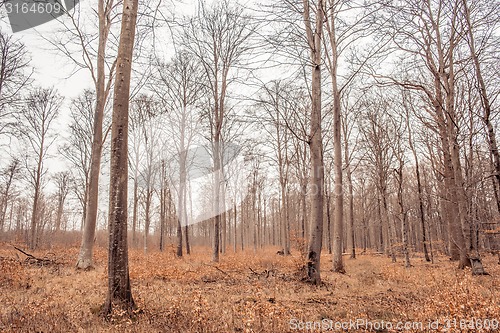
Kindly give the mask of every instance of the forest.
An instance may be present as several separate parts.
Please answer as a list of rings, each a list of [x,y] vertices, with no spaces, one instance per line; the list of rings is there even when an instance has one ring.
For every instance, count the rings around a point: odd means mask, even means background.
[[[500,155],[496,134],[499,125],[500,63],[500,6],[498,1],[468,0],[190,0],[101,0],[43,7],[45,16],[52,7],[65,11],[45,19],[33,11],[26,26],[13,13],[14,1],[0,1],[0,305],[0,330],[6,332],[284,332],[307,331],[382,332],[492,332],[500,330]]]

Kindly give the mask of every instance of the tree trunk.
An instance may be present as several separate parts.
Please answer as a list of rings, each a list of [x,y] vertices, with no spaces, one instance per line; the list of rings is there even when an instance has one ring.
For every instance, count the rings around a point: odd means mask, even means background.
[[[310,240],[308,245],[307,262],[307,273],[309,281],[314,284],[321,284],[320,269],[320,262],[322,245],[323,229],[324,172],[321,124],[322,117],[321,112],[322,101],[321,100],[321,65],[322,61],[321,54],[322,33],[324,12],[324,7],[323,0],[318,0],[316,8],[315,28],[314,33],[311,26],[309,0],[303,0],[304,11],[303,15],[311,57],[312,67],[311,92],[312,99],[311,116],[311,126],[309,143],[311,154],[311,175],[310,182],[312,189],[310,197],[311,203],[311,225]]]
[[[40,165],[41,161],[39,161],[38,171],[36,176],[35,189],[33,203],[32,207],[31,226],[31,230],[30,228],[31,233],[29,239],[29,248],[33,251],[36,247],[36,235],[38,216],[38,209],[40,194]]]
[[[483,120],[486,126],[489,141],[488,141],[491,154],[493,157],[496,183],[495,188],[496,193],[500,187],[500,155],[498,149],[495,132],[495,130],[490,118],[491,112],[491,104],[487,92],[486,86],[483,77],[478,55],[476,51],[473,31],[471,22],[469,6],[466,0],[463,0],[463,4],[465,12],[464,15],[467,26],[468,42],[472,59],[473,61],[477,82],[479,85],[479,91],[481,99],[481,103],[483,108]],[[497,196],[496,198],[497,202],[497,207],[500,207],[500,203]]]
[[[76,265],[77,269],[90,269],[93,265],[93,247],[95,235],[98,207],[99,181],[101,159],[102,153],[103,137],[102,128],[104,112],[108,91],[105,86],[105,52],[108,35],[111,24],[107,15],[110,9],[104,7],[104,0],[98,0],[99,30],[99,40],[97,58],[97,80],[95,81],[96,89],[96,104],[94,118],[93,140],[91,151],[91,159],[89,183],[84,226],[80,250]]]
[[[233,205],[233,218],[234,222],[233,235],[233,252],[236,253],[237,251],[237,207],[235,202]],[[236,196],[235,199],[236,201]],[[241,223],[240,226],[241,228]]]
[[[148,246],[148,242],[150,223],[150,215],[151,205],[153,190],[148,187],[146,190],[145,212],[145,219],[144,240],[144,245],[143,243],[144,254],[147,254]]]
[[[408,231],[407,214],[404,208],[403,195],[403,166],[404,164],[402,155],[400,151],[398,155],[399,163],[399,167],[396,171],[397,175],[397,198],[399,209],[399,220],[401,221],[402,233],[402,250],[405,262],[405,268],[410,268],[411,266],[409,254],[408,243]]]
[[[164,248],[165,223],[166,219],[166,199],[165,176],[165,169],[164,160],[162,160],[161,167],[161,172],[160,205],[160,242],[159,246],[160,252],[163,252]]]
[[[341,134],[342,130],[341,115],[340,93],[337,82],[337,74],[338,60],[335,13],[332,9],[329,16],[325,22],[332,52],[332,56],[330,59],[330,75],[332,82],[333,108],[333,134],[334,156],[333,170],[334,172],[334,189],[333,193],[335,200],[335,209],[333,234],[333,272],[345,273],[345,269],[342,255],[344,243],[344,210],[342,166],[342,151]]]
[[[221,222],[220,205],[220,192],[221,170],[220,170],[222,166],[221,162],[220,149],[220,135],[215,135],[214,150],[214,204],[214,228],[213,242],[212,261],[217,262],[219,261],[220,239],[220,226]]]
[[[422,188],[419,160],[413,141],[412,136],[412,129],[410,125],[410,117],[408,112],[407,117],[408,139],[410,149],[411,149],[413,157],[415,161],[415,174],[417,182],[418,203],[419,207],[419,216],[422,233],[422,240],[424,255],[426,262],[430,262],[431,261],[429,256],[427,244],[426,233],[426,228],[424,208],[424,204]]]
[[[138,174],[136,171],[136,174],[134,178],[133,189],[133,211],[132,232],[132,244],[134,247],[137,246],[137,232],[138,210],[139,198],[138,187],[138,183],[137,176],[138,178]]]
[[[114,307],[129,311],[135,308],[135,304],[132,295],[129,277],[127,231],[127,215],[128,203],[127,199],[128,179],[128,119],[131,73],[132,61],[138,5],[138,0],[124,0],[122,21],[117,61],[116,83],[114,93],[111,146],[110,169],[109,220],[108,286],[108,292],[106,301],[102,309],[102,315],[109,315]]]
[[[45,128],[42,133],[40,148],[38,153],[37,168],[35,171],[35,179],[34,196],[32,209],[31,224],[31,234],[29,238],[29,249],[34,250],[37,246],[37,237],[36,233],[38,224],[38,219],[42,217],[38,215],[39,206],[41,185],[43,168],[44,145],[45,143]]]
[[[349,192],[349,229],[348,236],[350,245],[351,253],[350,258],[355,260],[356,256],[356,247],[355,236],[354,213],[354,195],[351,169],[349,161],[346,169],[347,177]],[[347,148],[347,143],[346,146]]]
[[[331,208],[330,195],[328,183],[330,182],[326,182],[325,186],[326,188],[326,193],[325,197],[326,203],[326,208],[327,228],[327,238],[328,254],[332,255],[332,244],[331,217]]]
[[[17,173],[19,169],[19,165],[20,161],[18,159],[14,159],[8,167],[7,170],[7,179],[5,185],[2,201],[1,209],[0,224],[0,232],[3,232],[4,228],[6,215],[9,202],[9,198],[11,194],[10,190],[13,182],[14,177]],[[11,215],[12,213],[12,207],[11,209]]]
[[[186,225],[184,228],[185,241],[186,245],[186,254],[189,255],[191,254],[191,248],[189,240],[189,225]]]

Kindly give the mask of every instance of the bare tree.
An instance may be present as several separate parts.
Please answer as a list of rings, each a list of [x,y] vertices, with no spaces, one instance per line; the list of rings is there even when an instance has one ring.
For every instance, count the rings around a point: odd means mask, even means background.
[[[431,126],[435,128],[440,138],[443,163],[443,194],[447,197],[442,209],[449,228],[449,246],[452,259],[458,261],[461,268],[470,265],[468,254],[470,246],[470,217],[467,207],[467,199],[460,155],[461,146],[459,137],[461,115],[456,105],[457,89],[457,66],[460,62],[458,49],[463,35],[458,20],[458,15],[461,2],[457,0],[449,2],[440,0],[423,2],[398,3],[390,8],[386,25],[380,31],[389,34],[402,56],[400,66],[405,69],[405,74],[388,78],[391,83],[419,92],[426,104],[425,109],[435,122]]]
[[[415,175],[417,183],[419,214],[422,232],[422,240],[425,259],[428,262],[432,261],[430,260],[427,241],[426,225],[424,209],[424,201],[422,185],[421,174],[421,170],[420,166],[419,159],[413,138],[413,131],[412,127],[410,123],[410,110],[411,100],[408,104],[408,94],[403,93],[403,106],[406,111],[406,125],[408,133],[408,141],[410,149],[411,149],[415,164]]]
[[[311,204],[311,229],[307,257],[307,275],[311,283],[318,284],[321,282],[320,271],[320,261],[322,245],[323,229],[323,212],[324,178],[323,151],[321,125],[322,118],[321,113],[322,102],[321,99],[321,73],[322,57],[321,52],[324,11],[325,9],[323,0],[318,0],[314,12],[315,17],[313,18],[309,0],[303,0],[303,19],[305,26],[307,36],[308,48],[310,52],[312,76],[311,83],[311,98],[312,102],[311,115],[311,124],[309,143],[311,154],[311,177],[310,183],[312,188],[310,196]]]
[[[390,171],[394,158],[392,148],[394,141],[394,134],[390,126],[391,120],[387,114],[390,107],[389,101],[372,96],[371,101],[366,105],[367,107],[363,117],[364,121],[361,126],[361,130],[363,134],[366,152],[365,156],[371,166],[372,175],[375,182],[378,193],[379,202],[378,206],[382,227],[382,237],[385,253],[391,257],[394,262],[396,258],[393,246],[395,241],[394,236],[394,229],[389,218],[389,195],[388,190]]]
[[[132,246],[137,246],[138,241],[137,236],[137,230],[139,227],[139,205],[140,195],[139,191],[140,171],[141,163],[144,157],[142,128],[147,125],[141,124],[146,120],[140,112],[135,112],[135,108],[137,105],[134,101],[131,105],[131,109],[129,123],[129,152],[128,150],[129,158],[129,165],[132,172],[133,185],[132,214]]]
[[[214,196],[213,205],[216,212],[220,212],[221,202],[221,181],[223,176],[222,145],[224,122],[228,114],[227,103],[228,86],[235,80],[236,76],[233,72],[236,66],[241,65],[243,58],[249,55],[251,47],[248,41],[256,30],[250,19],[244,12],[243,7],[233,4],[228,0],[219,0],[209,6],[204,1],[200,1],[197,16],[189,20],[185,25],[181,39],[181,43],[190,54],[197,58],[201,65],[205,78],[205,83],[209,88],[210,93],[207,116],[210,126],[210,140],[212,147],[214,186]],[[219,259],[220,241],[220,229],[222,214],[217,213],[214,218],[213,249],[213,261],[217,263]]]
[[[2,191],[1,193],[0,212],[0,232],[3,232],[5,223],[8,206],[11,199],[12,191],[14,185],[14,181],[19,175],[21,161],[17,158],[13,158],[7,167],[2,171],[1,175],[3,182],[1,187]]]
[[[70,173],[66,171],[62,171],[64,172],[59,172],[55,174],[53,178],[57,188],[56,197],[57,202],[57,206],[55,226],[55,233],[59,232],[61,227],[61,223],[64,211],[64,206],[69,190],[70,177]]]
[[[408,212],[404,200],[404,194],[403,192],[405,179],[404,178],[404,168],[406,160],[405,152],[405,148],[403,145],[404,135],[407,130],[406,123],[403,118],[403,114],[399,120],[395,117],[391,119],[391,127],[394,128],[394,133],[395,141],[393,147],[393,154],[398,163],[394,169],[397,192],[397,201],[399,209],[395,215],[397,220],[399,221],[401,225],[402,251],[405,262],[405,268],[410,268],[411,266],[409,254],[408,229]]]
[[[124,0],[121,30],[117,61],[116,85],[114,92],[111,145],[110,189],[109,204],[109,247],[108,270],[108,289],[107,298],[101,312],[104,315],[110,315],[114,306],[129,311],[136,307],[132,295],[129,276],[128,259],[127,229],[128,191],[128,119],[132,62],[138,6],[138,0]]]
[[[72,121],[69,125],[69,137],[66,143],[60,147],[59,152],[69,163],[71,167],[71,174],[72,190],[76,196],[82,208],[82,219],[81,226],[82,230],[85,223],[89,190],[90,166],[94,124],[95,94],[92,90],[86,90],[73,100],[70,106],[70,112]]]
[[[135,171],[134,184],[134,219],[137,219],[137,194],[138,186],[142,187],[143,200],[144,204],[144,239],[143,243],[144,253],[147,253],[148,239],[151,221],[153,198],[158,177],[160,158],[159,147],[161,146],[160,139],[161,120],[159,117],[158,105],[153,98],[145,95],[141,95],[132,101],[132,114],[131,119],[135,119],[135,130],[140,133],[137,133],[140,138],[139,143],[143,151],[143,155],[138,164],[134,166]]]
[[[500,155],[498,148],[494,126],[491,121],[492,105],[490,96],[484,79],[479,56],[480,52],[476,51],[475,31],[475,27],[472,20],[470,6],[466,0],[462,0],[463,12],[462,18],[465,23],[465,29],[467,36],[467,40],[477,82],[483,110],[483,115],[482,119],[486,127],[489,141],[488,142],[491,154],[493,158],[497,190],[500,190]],[[483,35],[483,39],[487,39],[488,35],[492,34],[498,24],[499,15],[497,10],[488,8],[484,16],[479,19],[486,23],[485,34],[486,36]],[[497,206],[500,207],[500,204],[497,198]]]
[[[113,0],[98,0],[98,24],[99,29],[97,53],[95,60],[95,64],[87,45],[87,36],[79,29],[74,16],[71,16],[74,27],[77,28],[77,39],[80,44],[84,63],[82,64],[77,60],[75,61],[80,67],[87,68],[91,73],[96,93],[96,100],[93,126],[93,136],[92,143],[89,179],[89,183],[85,216],[85,221],[80,250],[76,265],[80,269],[88,269],[92,267],[93,257],[93,246],[95,234],[98,206],[99,180],[103,140],[103,122],[105,106],[110,92],[116,62],[112,62],[112,65],[108,69],[108,78],[106,78],[106,51],[108,38],[113,21],[113,16],[112,14],[114,6]],[[62,51],[68,54],[68,51],[62,43]]]
[[[30,184],[33,188],[33,199],[31,215],[31,224],[30,235],[28,242],[30,249],[34,249],[37,245],[36,238],[37,224],[39,217],[39,206],[42,194],[42,190],[46,173],[45,163],[48,156],[48,150],[53,144],[56,137],[51,130],[58,115],[63,99],[54,89],[48,89],[38,88],[30,93],[26,99],[25,104],[21,107],[17,116],[19,124],[18,129],[21,136],[31,154],[26,156],[26,166],[28,173],[28,179]]]
[[[15,107],[21,100],[21,91],[31,83],[31,77],[32,71],[30,72],[28,68],[30,59],[27,48],[21,41],[17,40],[12,36],[0,31],[0,135],[5,133],[6,126],[13,124],[12,116],[15,111]]]
[[[184,235],[186,242],[186,253],[190,254],[189,239],[189,227],[187,219],[187,174],[190,162],[187,155],[188,150],[200,128],[200,115],[197,108],[204,96],[203,73],[199,68],[199,64],[196,59],[191,58],[188,52],[180,50],[168,64],[159,63],[157,70],[157,77],[151,85],[152,90],[160,101],[165,113],[170,129],[170,135],[179,140],[174,140],[175,154],[178,161],[178,178],[173,182],[176,186],[177,192],[178,209],[177,232],[177,256],[182,256],[182,233],[182,227],[184,227]]]
[[[302,237],[305,237],[305,232],[307,180],[307,146],[303,148],[307,143],[307,120],[303,119],[310,105],[306,91],[302,87],[294,85],[291,80],[275,80],[263,85],[258,101],[258,106],[265,111],[265,115],[260,117],[272,127],[263,126],[259,122],[259,129],[266,131],[270,140],[266,140],[265,144],[270,145],[275,154],[269,157],[278,169],[278,180],[280,187],[280,204],[279,208],[281,244],[285,256],[290,254],[290,216],[289,193],[293,150],[296,146],[297,158],[295,162],[299,164],[297,172],[301,175],[302,217]]]

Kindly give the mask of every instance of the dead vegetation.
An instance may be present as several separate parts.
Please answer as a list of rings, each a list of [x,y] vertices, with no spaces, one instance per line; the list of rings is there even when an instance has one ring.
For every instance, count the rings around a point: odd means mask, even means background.
[[[45,259],[47,251],[53,253],[54,266],[33,264],[11,246],[5,244],[0,247],[0,331],[9,332],[294,332],[296,323],[315,322],[345,322],[358,319],[375,322],[439,322],[438,331],[445,331],[447,320],[481,319],[500,320],[500,267],[493,256],[486,254],[484,260],[489,276],[472,276],[470,270],[458,270],[446,257],[436,257],[434,265],[413,257],[413,268],[406,270],[401,262],[393,264],[385,256],[365,254],[354,260],[346,260],[347,275],[323,271],[323,285],[315,286],[300,282],[302,262],[298,256],[285,257],[276,254],[276,248],[255,253],[251,252],[224,255],[219,264],[210,263],[209,250],[195,249],[195,253],[182,259],[176,259],[171,252],[155,252],[145,256],[140,250],[130,250],[130,274],[134,297],[139,310],[131,317],[117,313],[107,322],[97,315],[106,295],[106,251],[101,248],[96,248],[96,270],[78,272],[73,266],[78,251],[77,247],[68,249],[56,248],[31,254],[34,258]],[[372,327],[361,326],[349,332],[377,331]],[[329,255],[322,256],[323,268],[329,267]],[[447,332],[465,332],[468,330],[454,328]],[[405,332],[422,331],[406,329]]]

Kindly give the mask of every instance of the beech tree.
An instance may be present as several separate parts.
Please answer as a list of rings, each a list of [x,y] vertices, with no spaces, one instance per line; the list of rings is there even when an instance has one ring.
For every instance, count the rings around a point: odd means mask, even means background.
[[[263,85],[257,103],[258,107],[265,111],[265,115],[261,116],[270,127],[259,128],[266,131],[270,140],[266,140],[265,144],[270,145],[275,154],[268,157],[278,169],[278,180],[280,188],[280,203],[279,207],[280,219],[279,223],[281,244],[285,256],[290,254],[290,189],[291,168],[292,164],[300,164],[300,170],[296,171],[302,175],[301,192],[301,199],[303,212],[301,237],[305,238],[306,200],[308,174],[306,169],[308,165],[306,148],[302,149],[302,145],[307,145],[307,120],[303,120],[305,111],[310,105],[306,95],[306,91],[302,87],[294,85],[291,80],[275,80]],[[295,147],[298,157],[292,162],[293,151]],[[306,100],[307,105],[302,105]]]
[[[475,74],[483,111],[483,115],[482,119],[487,129],[488,141],[491,154],[493,157],[493,165],[495,172],[496,185],[498,190],[500,190],[500,155],[496,138],[496,132],[491,119],[492,115],[492,108],[491,97],[486,85],[480,61],[480,50],[477,50],[475,32],[476,34],[476,28],[473,23],[473,18],[471,14],[470,6],[466,0],[463,0],[462,15],[462,21],[464,21],[465,29],[467,36],[467,43],[469,48]],[[485,26],[482,30],[487,33],[483,35],[483,39],[488,40],[493,31],[498,24],[499,14],[495,9],[490,9],[488,5],[484,14],[479,11],[483,15],[478,18]],[[497,198],[497,205],[500,209],[500,205]],[[472,4],[477,6],[480,4],[474,2]]]
[[[117,62],[116,84],[114,94],[111,140],[110,194],[109,199],[109,221],[108,286],[107,299],[101,311],[102,315],[109,315],[115,307],[129,311],[135,308],[130,284],[128,262],[127,225],[128,195],[128,118],[132,62],[138,5],[138,0],[123,0],[123,11]]]
[[[371,175],[378,192],[378,208],[382,234],[382,242],[384,246],[384,252],[391,257],[393,261],[396,261],[396,255],[394,251],[395,235],[393,225],[389,216],[389,195],[388,191],[390,172],[394,157],[393,150],[391,149],[394,144],[394,134],[391,127],[391,120],[388,115],[388,111],[391,106],[389,102],[376,95],[371,97],[366,105],[366,109],[363,115],[363,120],[361,130],[364,142],[364,147],[366,150],[365,159],[369,162],[370,166]]]
[[[429,254],[427,240],[426,224],[424,208],[424,199],[422,185],[421,168],[413,136],[413,129],[410,123],[411,111],[412,107],[410,106],[412,101],[407,101],[410,95],[403,91],[402,96],[403,103],[403,107],[406,112],[406,126],[408,133],[408,142],[410,150],[411,150],[415,165],[415,175],[417,184],[418,198],[418,212],[421,225],[422,233],[422,240],[424,255],[427,262],[431,261]]]
[[[82,209],[82,219],[80,229],[83,230],[85,224],[89,191],[90,168],[92,140],[93,140],[95,105],[95,93],[91,90],[84,90],[84,92],[73,100],[70,106],[70,113],[72,121],[69,125],[69,137],[66,142],[60,147],[59,152],[71,166],[71,188],[78,200]]]
[[[446,197],[442,210],[449,227],[449,247],[451,258],[459,261],[459,267],[463,268],[470,265],[469,255],[470,241],[470,217],[467,207],[467,198],[464,187],[464,179],[460,154],[461,147],[459,139],[460,128],[456,125],[460,122],[460,112],[456,104],[457,90],[456,92],[457,80],[456,72],[459,62],[457,58],[460,54],[458,50],[463,33],[460,29],[458,14],[461,1],[456,0],[449,2],[440,0],[435,1],[404,3],[397,3],[388,10],[387,24],[379,30],[390,35],[399,52],[404,55],[399,65],[406,70],[406,75],[384,76],[385,83],[395,84],[419,92],[425,102],[425,109],[434,121],[434,126],[440,138],[443,163],[443,193]],[[410,75],[409,69],[413,70],[414,75]],[[405,29],[398,29],[402,25]]]
[[[28,152],[25,162],[28,175],[28,181],[32,187],[33,191],[33,198],[31,214],[30,234],[28,240],[29,249],[35,249],[37,245],[37,234],[38,222],[40,218],[40,206],[44,183],[47,170],[45,166],[46,160],[48,156],[49,149],[54,143],[56,136],[53,130],[63,99],[54,89],[37,88],[26,97],[25,104],[21,106],[16,116],[18,120],[18,129],[21,141],[25,144]]]
[[[57,185],[56,199],[57,201],[56,218],[54,231],[57,233],[61,230],[61,224],[64,211],[64,205],[69,191],[70,173],[66,171],[56,173],[53,177],[56,187]]]
[[[13,125],[14,118],[15,106],[19,104],[22,99],[21,96],[22,91],[32,82],[31,77],[33,71],[29,71],[29,65],[30,59],[28,51],[24,44],[13,36],[0,31],[0,135],[5,134],[6,127]]]
[[[134,165],[135,172],[134,183],[134,223],[133,227],[135,232],[135,219],[137,219],[137,194],[138,186],[142,187],[141,191],[144,205],[144,230],[143,245],[144,253],[148,252],[148,241],[151,222],[153,200],[153,196],[159,177],[160,152],[158,148],[161,144],[160,135],[162,124],[161,120],[159,116],[158,103],[151,97],[145,95],[141,95],[133,100],[132,112],[136,114],[130,119],[136,119],[135,127],[136,134],[139,138],[138,143],[142,149],[142,157],[139,161],[138,165]]]
[[[1,173],[2,183],[0,187],[1,191],[0,212],[0,232],[3,232],[5,224],[7,211],[9,203],[14,198],[11,198],[14,186],[14,182],[19,176],[21,165],[20,159],[16,158],[12,158],[11,162],[9,163],[7,167],[3,169]]]
[[[255,27],[249,16],[244,13],[243,7],[232,3],[228,0],[219,0],[210,5],[200,0],[197,16],[190,19],[184,26],[180,40],[181,45],[200,62],[203,71],[205,84],[209,87],[209,94],[206,117],[209,123],[210,141],[212,148],[214,187],[213,203],[215,212],[219,212],[221,208],[221,182],[224,173],[222,159],[223,133],[224,123],[228,114],[227,102],[229,85],[234,82],[237,77],[233,72],[236,66],[241,65],[245,57],[248,57],[252,47],[249,42],[250,37],[255,33]],[[221,223],[223,214],[215,213],[213,239],[213,262],[219,261]]]
[[[97,13],[98,17],[98,40],[97,53],[94,60],[88,49],[88,44],[87,39],[90,37],[83,32],[75,22],[79,22],[72,16],[72,21],[77,33],[77,42],[79,42],[83,56],[83,64],[72,56],[70,58],[75,61],[78,66],[89,70],[95,87],[96,97],[93,126],[93,134],[90,165],[87,201],[85,208],[85,220],[81,246],[76,265],[80,269],[88,269],[92,267],[93,261],[93,248],[97,218],[99,187],[99,179],[102,153],[103,139],[103,121],[105,108],[113,80],[116,62],[114,60],[110,66],[106,69],[106,52],[108,39],[113,21],[114,0],[99,0]],[[58,47],[62,48],[62,52],[68,54],[65,44],[59,42]],[[106,79],[106,72],[109,74]]]
[[[324,4],[323,0],[318,0],[314,9],[312,9],[308,0],[303,0],[303,19],[306,30],[308,46],[310,53],[310,64],[312,73],[311,84],[311,98],[312,102],[309,144],[311,155],[311,164],[310,183],[312,188],[310,196],[311,204],[311,229],[307,257],[307,275],[311,283],[318,284],[321,282],[320,271],[320,261],[322,245],[323,229],[323,213],[324,179],[323,150],[321,124],[322,119],[321,82],[321,74],[322,58],[321,54],[324,11]]]
[[[186,249],[186,253],[190,254],[189,239],[189,231],[187,205],[187,189],[188,181],[187,174],[192,163],[188,158],[188,150],[201,129],[200,124],[200,113],[198,108],[205,95],[205,88],[203,82],[203,73],[199,67],[199,63],[195,58],[191,58],[189,53],[180,49],[169,63],[159,63],[151,87],[159,101],[168,124],[167,133],[174,138],[174,148],[175,159],[179,169],[173,173],[178,176],[173,182],[176,186],[178,214],[177,225],[177,247],[176,254],[180,257],[183,253],[183,226]]]

